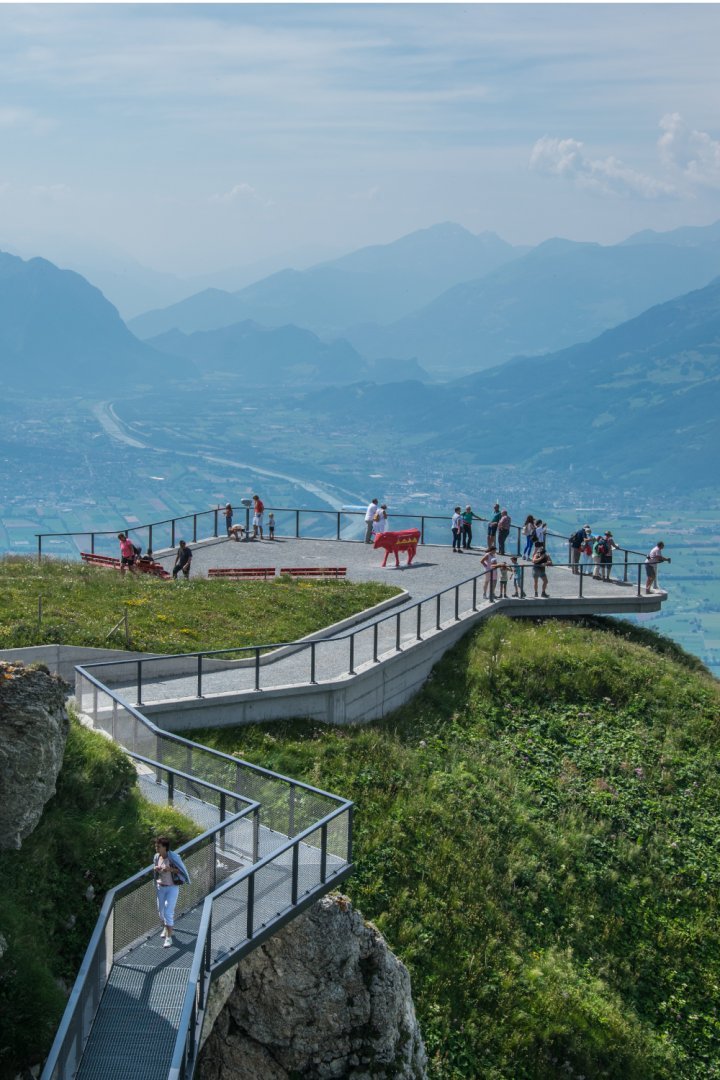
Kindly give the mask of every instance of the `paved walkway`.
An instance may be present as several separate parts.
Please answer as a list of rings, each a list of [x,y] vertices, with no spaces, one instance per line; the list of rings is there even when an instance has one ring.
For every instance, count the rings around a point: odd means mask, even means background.
[[[346,678],[392,655],[478,611],[489,610],[494,604],[483,596],[484,580],[467,580],[482,573],[482,549],[455,554],[449,546],[420,546],[413,564],[395,567],[393,555],[382,569],[383,553],[359,542],[299,539],[235,542],[224,538],[201,543],[194,549],[192,576],[206,576],[209,567],[298,566],[346,566],[349,581],[385,581],[407,590],[408,598],[391,612],[368,617],[350,631],[346,629],[311,645],[264,656],[258,670],[250,652],[244,662],[203,660],[201,694],[205,697],[302,685],[313,681],[322,684]],[[552,613],[552,600],[579,598],[580,577],[561,564],[548,569],[550,601],[533,597],[532,567],[525,563],[525,599],[512,599],[512,581],[508,583],[509,602],[501,605],[507,613],[530,616]],[[141,702],[148,704],[193,698],[198,696],[197,660],[191,659],[183,671],[170,674],[161,671],[162,660],[143,662]],[[629,582],[593,580],[590,572],[582,577],[582,601],[577,614],[628,610],[628,602],[644,604],[644,572],[642,597],[637,596],[637,565],[631,566]],[[137,701],[136,664],[113,674],[113,684],[128,700]],[[567,544],[556,540],[555,561],[567,559]],[[656,593],[646,599],[654,609],[665,594]],[[173,554],[157,556],[167,566],[172,566]],[[623,575],[623,562],[616,563],[616,574]],[[179,581],[167,587],[182,588],[185,582]]]

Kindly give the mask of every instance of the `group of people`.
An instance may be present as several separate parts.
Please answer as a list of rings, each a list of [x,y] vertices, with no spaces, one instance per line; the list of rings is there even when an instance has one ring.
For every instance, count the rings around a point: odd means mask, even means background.
[[[240,523],[233,524],[234,511],[231,503],[227,503],[223,512],[225,520],[227,537],[239,541],[245,538],[250,539],[264,539],[263,529],[265,508],[262,500],[256,493],[252,498],[253,509],[252,526],[252,536],[246,536],[246,528]],[[275,514],[271,511],[268,516],[268,540],[275,540]]]
[[[512,522],[508,511],[495,502],[487,527],[486,549],[481,561],[486,570],[483,594],[494,598],[496,577],[499,577],[499,597],[507,597],[507,588],[511,575],[514,583],[514,597],[523,597],[524,568],[517,556],[513,555],[509,563],[499,563],[498,556],[506,556],[505,548]],[[569,537],[571,570],[573,574],[581,574],[580,563],[582,555],[592,562],[594,580],[610,581],[614,551],[620,548],[610,530],[595,535],[587,523]],[[524,542],[522,559],[531,562],[535,596],[548,597],[547,568],[553,564],[546,546],[548,523],[529,513],[520,529],[520,536]],[[467,505],[464,511],[460,505],[454,507],[451,523],[453,553],[461,553],[472,549],[472,522],[483,520]],[[663,554],[664,542],[658,541],[645,560],[646,580],[646,593],[651,592],[656,584],[657,564],[672,561]]]

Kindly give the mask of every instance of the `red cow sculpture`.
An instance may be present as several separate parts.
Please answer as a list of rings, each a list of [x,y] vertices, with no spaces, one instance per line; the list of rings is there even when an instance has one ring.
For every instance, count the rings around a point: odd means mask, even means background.
[[[385,556],[382,566],[386,566],[388,556],[391,552],[395,554],[396,566],[400,566],[399,557],[399,552],[403,551],[407,552],[409,566],[413,562],[420,536],[420,529],[409,529],[400,531],[386,531],[375,535],[374,549],[385,549]]]

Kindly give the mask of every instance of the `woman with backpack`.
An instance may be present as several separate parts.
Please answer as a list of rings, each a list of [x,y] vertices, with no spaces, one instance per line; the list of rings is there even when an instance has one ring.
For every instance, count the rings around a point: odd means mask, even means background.
[[[163,948],[169,948],[172,944],[175,909],[179,894],[179,886],[190,882],[189,874],[180,856],[170,849],[170,839],[165,836],[158,836],[155,841],[155,852],[153,864],[157,895],[157,907],[162,926]]]

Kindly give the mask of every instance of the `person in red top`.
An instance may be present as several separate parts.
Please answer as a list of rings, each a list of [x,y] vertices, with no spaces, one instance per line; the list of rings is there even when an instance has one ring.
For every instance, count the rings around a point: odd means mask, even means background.
[[[256,493],[253,497],[253,538],[257,537],[259,532],[260,539],[263,540],[263,522],[264,504]]]
[[[136,551],[134,546],[125,533],[119,533],[118,538],[120,544],[121,568],[121,573],[125,573],[129,567],[131,572],[134,572],[134,567],[136,556]]]

